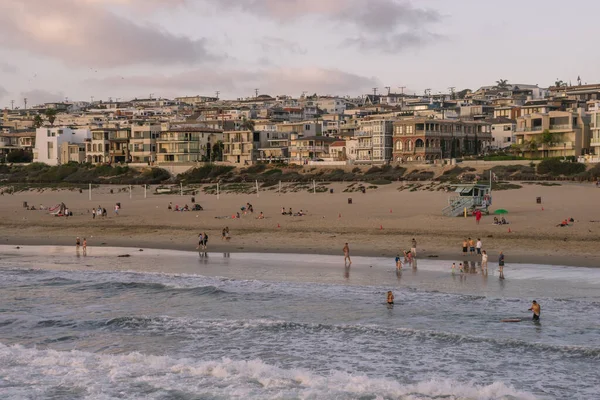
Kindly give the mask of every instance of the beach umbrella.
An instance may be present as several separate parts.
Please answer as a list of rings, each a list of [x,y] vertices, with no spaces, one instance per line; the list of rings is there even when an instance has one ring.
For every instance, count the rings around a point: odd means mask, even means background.
[[[507,210],[503,209],[499,209],[495,210],[494,214],[498,214],[496,215],[503,214],[507,214],[508,212]]]

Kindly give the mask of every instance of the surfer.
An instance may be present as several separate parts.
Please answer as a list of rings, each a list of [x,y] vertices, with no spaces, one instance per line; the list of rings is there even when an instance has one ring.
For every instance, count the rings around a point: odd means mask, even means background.
[[[345,265],[350,265],[352,264],[351,259],[349,254],[350,250],[347,242],[343,248],[344,255],[344,259]]]
[[[539,304],[538,304],[536,300],[533,300],[531,308],[529,310],[533,312],[533,315],[532,320],[534,321],[538,321],[540,320],[540,316],[541,308]]]
[[[389,305],[393,305],[394,303],[394,296],[392,291],[388,291],[387,294],[387,304]]]

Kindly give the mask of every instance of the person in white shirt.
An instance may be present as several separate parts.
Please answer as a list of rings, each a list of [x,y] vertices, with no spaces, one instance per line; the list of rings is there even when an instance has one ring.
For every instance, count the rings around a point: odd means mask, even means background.
[[[487,271],[487,268],[488,256],[485,250],[483,250],[482,253],[482,261],[481,259],[482,270]]]
[[[480,238],[478,238],[477,241],[476,246],[476,250],[478,255],[481,255],[482,243]]]

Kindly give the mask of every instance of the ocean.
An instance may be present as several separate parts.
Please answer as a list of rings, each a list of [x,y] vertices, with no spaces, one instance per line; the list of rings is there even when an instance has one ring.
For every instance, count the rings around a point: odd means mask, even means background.
[[[449,261],[424,259],[396,274],[393,259],[354,257],[352,266],[345,269],[342,256],[183,252],[155,250],[91,248],[85,257],[70,247],[0,247],[0,398],[5,399],[460,399],[598,399],[600,391],[600,269],[530,265],[511,265],[508,253],[504,281],[498,280],[497,265],[491,262],[486,276],[478,264],[468,259],[469,273],[452,275]],[[541,323],[534,323],[528,310],[534,298],[542,305]],[[395,292],[394,307],[385,304],[387,290]],[[501,323],[503,318],[522,318],[521,323]]]

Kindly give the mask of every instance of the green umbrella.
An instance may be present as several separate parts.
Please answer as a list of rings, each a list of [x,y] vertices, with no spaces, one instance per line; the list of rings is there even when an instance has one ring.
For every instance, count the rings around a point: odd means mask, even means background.
[[[495,210],[494,214],[507,214],[508,212],[507,210],[503,209],[498,209],[496,210]]]

